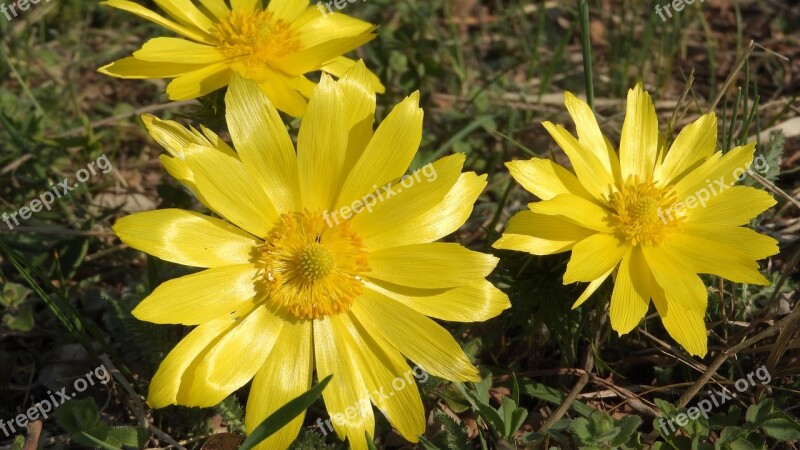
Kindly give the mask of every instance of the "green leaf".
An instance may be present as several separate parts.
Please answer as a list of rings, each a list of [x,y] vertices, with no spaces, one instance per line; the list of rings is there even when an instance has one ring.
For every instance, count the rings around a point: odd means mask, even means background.
[[[790,441],[788,442],[800,441],[800,431],[797,426],[797,425],[786,419],[782,418],[776,418],[765,421],[761,426],[765,433],[770,437],[780,441]]]
[[[748,407],[746,414],[746,421],[757,426],[768,420],[772,413],[774,407],[774,403],[772,399],[767,398],[755,405]]]
[[[608,443],[612,446],[620,446],[629,441],[641,424],[643,420],[639,417],[634,415],[628,415],[617,421],[617,435]]]
[[[757,450],[750,442],[743,438],[740,438],[728,444],[728,447],[732,450]]]
[[[273,434],[279,430],[297,416],[303,412],[315,402],[330,381],[333,375],[330,375],[318,384],[305,393],[290,401],[280,408],[258,425],[242,444],[238,450],[250,450]]]

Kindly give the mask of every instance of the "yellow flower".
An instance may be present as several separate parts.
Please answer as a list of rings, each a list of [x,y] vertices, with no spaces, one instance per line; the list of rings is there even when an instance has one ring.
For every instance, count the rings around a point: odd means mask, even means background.
[[[151,133],[171,154],[162,158],[168,170],[199,196],[200,201],[225,220],[176,209],[140,213],[120,219],[113,228],[124,243],[165,260],[206,270],[163,283],[132,311],[137,318],[151,322],[197,325],[166,357],[152,380],[147,402],[155,408],[175,404],[204,407],[213,406],[254,377],[247,406],[246,425],[248,432],[276,409],[311,387],[314,368],[318,378],[335,375],[323,395],[334,429],[356,449],[366,449],[365,433],[374,433],[373,403],[402,435],[414,443],[426,427],[423,406],[405,357],[430,374],[450,380],[477,380],[480,376],[454,339],[431,318],[458,322],[487,320],[509,307],[508,297],[484,279],[498,263],[496,257],[466,249],[459,244],[433,242],[455,231],[470,215],[475,201],[487,182],[485,176],[461,172],[465,157],[460,154],[445,157],[402,178],[420,145],[423,115],[416,92],[397,105],[373,133],[375,98],[366,68],[360,63],[336,82],[324,74],[313,94],[299,131],[296,150],[276,110],[254,83],[235,76],[226,97],[228,126],[236,152],[208,130],[187,130],[174,123],[146,117]],[[264,449],[286,449],[303,423],[301,416],[260,446]]]
[[[172,100],[185,100],[202,96],[228,85],[235,73],[256,82],[277,109],[297,117],[302,116],[315,84],[305,77],[306,73],[320,70],[339,77],[354,65],[356,61],[341,56],[375,38],[374,25],[339,13],[328,13],[324,9],[310,6],[308,0],[271,0],[264,10],[260,0],[230,0],[231,8],[222,0],[201,0],[199,6],[190,0],[158,0],[154,1],[171,17],[166,18],[134,2],[125,0],[106,0],[104,4],[130,12],[164,27],[186,38],[158,37],[150,40],[130,57],[122,59],[98,69],[101,73],[122,78],[144,79],[151,78],[174,78],[167,87],[167,93]],[[375,75],[369,74],[375,91],[382,92],[383,87]]]
[[[614,287],[610,307],[611,327],[621,334],[629,333],[644,317],[652,300],[668,333],[691,354],[704,356],[708,350],[704,318],[707,302],[707,290],[698,274],[712,274],[737,282],[766,285],[770,282],[759,273],[757,261],[777,253],[777,241],[741,226],[776,202],[765,192],[754,188],[734,185],[753,161],[754,144],[738,147],[723,155],[715,151],[717,140],[717,122],[714,113],[707,114],[683,129],[668,150],[659,135],[656,112],[650,97],[639,85],[629,91],[618,157],[613,145],[603,135],[589,106],[568,92],[565,96],[567,108],[576,125],[578,140],[562,127],[548,122],[543,124],[570,159],[574,173],[548,160],[536,158],[506,163],[512,175],[525,189],[542,199],[513,217],[504,235],[493,246],[497,248],[518,250],[540,255],[573,251],[563,279],[564,283],[590,282],[573,307],[581,305],[613,273]]]

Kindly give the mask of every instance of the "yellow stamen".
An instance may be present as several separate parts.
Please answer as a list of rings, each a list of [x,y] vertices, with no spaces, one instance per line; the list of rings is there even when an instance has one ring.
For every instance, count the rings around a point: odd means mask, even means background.
[[[248,66],[258,66],[266,64],[288,54],[300,51],[302,47],[298,34],[289,23],[281,19],[276,19],[271,11],[251,11],[235,10],[224,20],[218,23],[213,33],[218,42],[217,48],[227,57],[236,60]]]
[[[663,242],[671,231],[677,228],[683,220],[682,216],[672,212],[672,206],[675,202],[675,196],[666,188],[660,188],[649,178],[641,183],[637,177],[629,177],[618,192],[612,193],[609,197],[610,206],[614,212],[611,216],[611,221],[620,236],[634,246],[645,245],[653,245]]]
[[[267,302],[300,319],[317,319],[325,316],[348,311],[352,303],[363,291],[362,275],[369,271],[366,252],[360,239],[350,227],[349,222],[328,226],[321,213],[305,211],[281,215],[281,221],[271,232],[259,250],[258,262],[263,268],[262,280],[267,290]]]

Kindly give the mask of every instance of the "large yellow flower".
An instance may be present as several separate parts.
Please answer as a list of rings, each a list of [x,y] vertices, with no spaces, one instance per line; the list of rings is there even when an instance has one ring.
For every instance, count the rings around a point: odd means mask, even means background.
[[[314,85],[304,74],[321,70],[338,77],[352,67],[356,61],[341,56],[375,38],[373,25],[340,13],[330,13],[323,8],[311,7],[308,0],[270,0],[266,10],[261,5],[261,0],[230,0],[230,9],[224,0],[201,0],[198,6],[191,0],[154,0],[172,19],[162,16],[134,2],[125,0],[106,0],[104,4],[130,12],[164,27],[186,38],[160,37],[152,39],[130,57],[122,59],[98,69],[104,74],[124,78],[174,78],[167,87],[167,93],[172,100],[190,99],[205,95],[229,84],[234,73],[255,81],[278,109],[296,117],[302,116]],[[376,76],[370,74],[371,82],[379,93],[384,88]]]
[[[590,282],[573,307],[578,307],[613,273],[615,282],[610,307],[612,328],[622,334],[634,329],[645,315],[652,299],[666,329],[674,339],[692,354],[706,355],[707,339],[704,318],[707,301],[707,290],[698,274],[713,274],[733,281],[764,285],[770,283],[759,273],[757,260],[777,253],[776,241],[742,226],[776,202],[765,192],[751,187],[733,186],[753,161],[754,144],[737,147],[724,155],[715,151],[717,140],[717,122],[714,113],[707,114],[683,129],[667,151],[659,132],[655,108],[648,94],[639,85],[629,91],[618,157],[613,145],[604,137],[589,106],[570,93],[566,93],[566,106],[577,127],[578,140],[562,127],[548,122],[543,124],[570,159],[574,173],[548,160],[536,158],[506,163],[512,175],[525,189],[542,199],[513,217],[504,235],[493,246],[497,248],[518,250],[540,255],[572,251],[563,283]]]
[[[464,155],[450,155],[403,178],[421,141],[423,115],[416,92],[395,107],[373,134],[375,95],[362,62],[336,82],[325,74],[315,90],[299,131],[296,150],[275,108],[253,83],[235,76],[227,95],[227,121],[236,152],[208,130],[188,130],[173,122],[144,118],[152,134],[171,154],[162,158],[168,170],[198,195],[199,200],[225,220],[176,209],[140,213],[120,219],[113,228],[124,243],[162,259],[207,270],[165,282],[135,308],[133,315],[149,322],[197,325],[164,360],[152,380],[147,402],[155,408],[172,404],[211,407],[255,377],[247,404],[246,425],[248,432],[286,402],[310,388],[315,367],[318,379],[335,375],[322,395],[336,431],[355,449],[366,449],[365,433],[374,434],[372,402],[407,439],[415,442],[425,428],[424,410],[417,387],[411,381],[406,357],[430,374],[450,380],[478,380],[478,373],[451,335],[429,317],[450,321],[483,321],[510,307],[506,296],[485,279],[498,262],[493,256],[468,250],[457,243],[433,243],[455,230],[467,219],[487,179],[472,172],[461,173]],[[259,447],[265,449],[284,449],[293,440],[302,424],[301,416]]]

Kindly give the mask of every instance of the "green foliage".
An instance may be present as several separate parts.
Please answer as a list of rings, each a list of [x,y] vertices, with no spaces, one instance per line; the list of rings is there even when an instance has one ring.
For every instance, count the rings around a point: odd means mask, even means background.
[[[31,292],[30,290],[16,283],[5,283],[0,294],[0,306],[3,313],[1,325],[10,330],[22,332],[30,331],[34,325],[34,319],[32,305],[27,299]]]
[[[496,441],[515,442],[515,436],[528,414],[527,410],[518,406],[519,402],[519,387],[515,377],[510,397],[503,397],[500,407],[496,409],[490,405],[489,391],[491,387],[492,377],[488,375],[479,382],[474,383],[474,389],[467,389],[461,384],[457,384],[462,394],[470,403],[474,411],[478,413],[483,423],[487,425],[492,433],[492,438]]]
[[[141,448],[148,439],[148,431],[138,427],[112,427],[102,420],[97,405],[93,399],[88,398],[81,400],[70,400],[59,406],[55,411],[54,415],[57,422],[62,428],[71,434],[74,440],[82,445],[93,448],[101,448],[109,450],[117,450],[129,448]]]
[[[742,413],[737,405],[731,405],[726,413],[719,412],[711,415],[706,419],[702,414],[694,420],[690,419],[682,427],[676,420],[672,422],[681,434],[673,433],[670,426],[662,426],[658,418],[654,420],[653,425],[665,441],[657,447],[662,449],[671,448],[682,450],[696,449],[723,450],[765,450],[771,447],[770,441],[778,442],[797,442],[800,438],[800,423],[780,409],[776,407],[772,399],[768,398],[748,408],[744,417],[745,421],[741,425]],[[679,414],[687,414],[687,408],[677,409],[663,400],[656,400],[657,405],[664,413],[664,420],[673,419]]]
[[[628,415],[616,421],[604,412],[596,411],[587,418],[577,418],[572,422],[571,427],[582,446],[584,450],[624,448],[622,449],[635,449],[641,446],[637,431],[642,422],[638,416]]]
[[[317,428],[304,428],[301,432],[297,439],[291,444],[288,450],[346,450],[347,445],[342,443],[326,443],[325,436],[320,433]]]
[[[239,403],[235,395],[231,395],[226,398],[219,404],[215,407],[215,411],[222,416],[226,423],[229,432],[234,433],[245,434],[244,419],[244,408]]]

